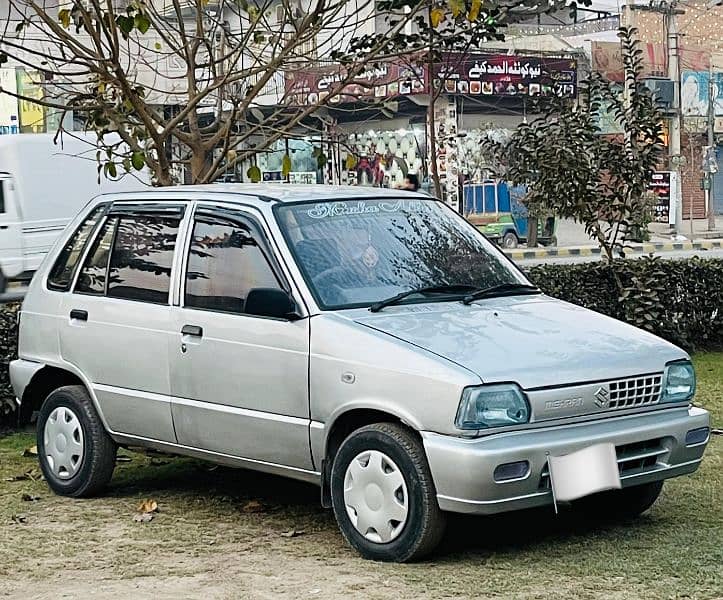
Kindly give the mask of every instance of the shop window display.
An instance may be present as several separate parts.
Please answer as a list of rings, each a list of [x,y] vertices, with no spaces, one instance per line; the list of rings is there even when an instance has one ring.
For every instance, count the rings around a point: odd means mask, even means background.
[[[341,152],[342,170],[342,184],[383,187],[396,187],[401,185],[408,173],[421,174],[423,165],[422,150],[421,146],[424,142],[422,132],[404,129],[394,131],[378,131],[371,130],[365,133],[353,133],[349,135],[347,147]]]

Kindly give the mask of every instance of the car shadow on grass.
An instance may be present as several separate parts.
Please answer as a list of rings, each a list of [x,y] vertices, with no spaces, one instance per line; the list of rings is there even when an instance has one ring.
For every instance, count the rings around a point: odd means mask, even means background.
[[[217,496],[228,500],[242,502],[250,500],[257,500],[270,505],[296,507],[320,507],[319,487],[307,483],[251,470],[230,468],[191,459],[163,456],[148,458],[122,451],[121,456],[132,456],[132,462],[118,464],[110,486],[106,494],[115,497],[129,497],[158,494],[184,496]]]
[[[456,514],[448,514],[448,525],[445,537],[437,553],[439,559],[452,558],[459,554],[472,554],[487,555],[491,553],[513,553],[561,542],[580,542],[601,536],[614,536],[626,528],[638,526],[643,527],[647,518],[643,516],[633,520],[623,520],[596,518],[581,513],[570,506],[560,508],[560,514],[555,514],[553,506],[523,510],[487,516],[475,516]]]
[[[321,509],[319,487],[310,484],[250,470],[229,468],[184,458],[167,457],[147,458],[122,452],[135,458],[129,463],[119,463],[107,495],[117,498],[145,496],[175,496],[178,503],[201,497],[216,501],[219,512],[236,511],[250,501],[259,502],[275,512],[286,512],[297,516],[303,514],[319,516],[331,533],[335,533],[336,526],[332,511]],[[565,506],[557,516],[551,506],[490,516],[476,516],[449,514],[447,532],[439,548],[430,559],[437,561],[452,560],[460,554],[486,555],[492,553],[516,552],[523,549],[531,550],[554,542],[582,540],[586,537],[609,533],[620,529],[630,523],[590,519]]]

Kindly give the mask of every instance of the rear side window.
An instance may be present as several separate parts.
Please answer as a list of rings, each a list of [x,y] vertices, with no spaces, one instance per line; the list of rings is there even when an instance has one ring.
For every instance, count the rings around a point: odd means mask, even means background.
[[[6,182],[1,180],[0,181],[0,214],[4,213],[6,212],[5,205],[5,188]]]
[[[91,212],[74,233],[58,256],[48,276],[47,285],[49,289],[60,291],[67,291],[70,287],[75,269],[82,255],[86,245],[92,233],[99,221],[107,205],[100,205]]]
[[[118,223],[118,217],[110,217],[105,223],[95,240],[87,256],[78,278],[75,288],[76,292],[94,295],[104,295],[106,291],[107,274],[111,248]]]
[[[245,300],[249,290],[257,287],[270,288],[282,288],[259,243],[259,236],[249,225],[207,217],[203,217],[195,221],[188,261],[185,285],[185,307],[196,308],[224,312],[243,313]]]
[[[121,215],[116,226],[106,285],[108,297],[112,297],[164,304],[168,303],[173,258],[180,221],[179,217],[151,215]]]

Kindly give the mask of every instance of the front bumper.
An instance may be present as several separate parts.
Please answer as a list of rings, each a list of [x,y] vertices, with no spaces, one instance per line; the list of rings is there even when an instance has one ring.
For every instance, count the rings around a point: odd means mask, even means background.
[[[480,438],[468,439],[423,432],[423,441],[441,510],[461,513],[490,514],[552,504],[553,500],[547,473],[547,455],[564,455],[597,443],[612,442],[616,447],[623,488],[695,472],[699,465],[709,438],[703,442],[687,446],[685,440],[688,431],[711,426],[708,411],[695,407],[660,410],[642,414],[601,419],[590,422],[554,426],[490,435]],[[496,482],[493,474],[498,465],[527,460],[530,466],[526,477],[505,482]]]

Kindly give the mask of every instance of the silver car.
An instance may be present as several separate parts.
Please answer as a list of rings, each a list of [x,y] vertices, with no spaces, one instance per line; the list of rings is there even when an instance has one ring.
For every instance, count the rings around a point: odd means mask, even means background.
[[[653,505],[665,479],[697,470],[710,434],[708,412],[692,405],[696,378],[687,353],[657,337],[607,317],[544,295],[495,247],[446,205],[426,196],[400,191],[284,185],[216,185],[97,197],[76,218],[33,279],[20,315],[19,359],[10,364],[12,381],[23,419],[36,419],[40,465],[52,490],[76,498],[98,493],[112,478],[117,446],[143,447],[286,476],[320,485],[322,505],[332,507],[343,535],[365,558],[406,562],[430,552],[441,538],[447,512],[488,514],[570,502],[599,515],[637,515]]]

